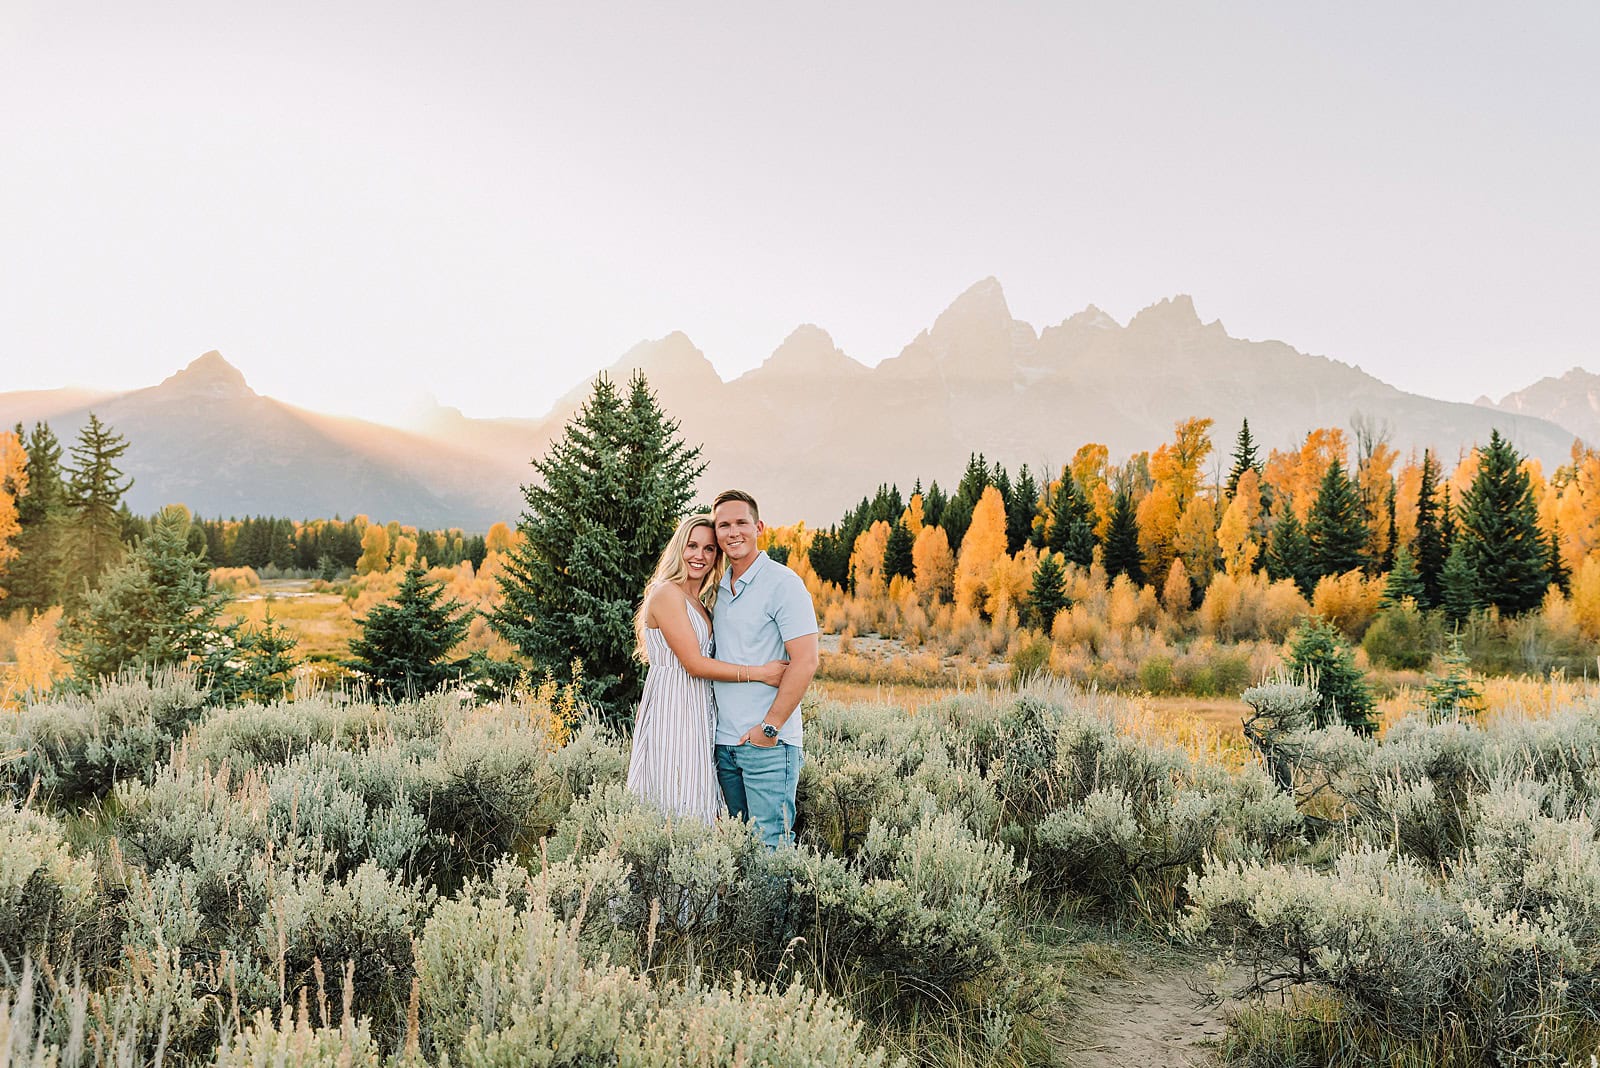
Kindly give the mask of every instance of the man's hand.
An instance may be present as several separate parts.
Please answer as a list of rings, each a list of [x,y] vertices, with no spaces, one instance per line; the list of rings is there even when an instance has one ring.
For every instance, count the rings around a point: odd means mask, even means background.
[[[771,748],[780,743],[778,738],[767,739],[763,734],[762,725],[758,725],[750,730],[740,739],[739,744],[750,744],[762,748]]]

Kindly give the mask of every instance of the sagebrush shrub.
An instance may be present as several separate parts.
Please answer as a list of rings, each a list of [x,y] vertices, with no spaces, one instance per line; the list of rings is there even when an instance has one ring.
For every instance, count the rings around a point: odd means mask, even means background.
[[[47,803],[70,809],[104,797],[119,780],[148,776],[176,740],[205,710],[205,692],[189,674],[165,673],[152,682],[132,679],[105,681],[86,694],[68,694],[29,706],[17,715],[0,718],[0,751],[19,754],[8,762],[7,776],[14,798],[24,798],[34,791]]]
[[[60,823],[35,811],[0,803],[0,956],[9,968],[19,968],[24,956],[30,956],[57,970],[64,968],[77,942],[93,940],[93,922],[100,899],[93,863],[72,853]]]

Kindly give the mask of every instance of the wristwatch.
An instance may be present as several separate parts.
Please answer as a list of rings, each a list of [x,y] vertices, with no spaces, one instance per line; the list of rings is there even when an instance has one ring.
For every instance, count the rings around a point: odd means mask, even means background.
[[[763,723],[761,729],[763,737],[769,739],[777,739],[779,732],[778,728],[769,723]]]

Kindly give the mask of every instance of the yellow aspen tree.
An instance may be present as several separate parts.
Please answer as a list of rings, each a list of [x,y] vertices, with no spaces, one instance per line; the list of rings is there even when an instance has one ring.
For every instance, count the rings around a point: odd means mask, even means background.
[[[1015,618],[1020,618],[1028,604],[1034,573],[1039,563],[1039,550],[1030,543],[1025,543],[1015,556],[1001,556],[996,562],[990,578],[985,608],[992,619],[1006,619],[1008,612],[1014,613]]]
[[[988,486],[974,508],[971,523],[962,541],[954,578],[955,598],[958,609],[976,611],[986,607],[989,582],[996,563],[1006,555],[1007,543],[1005,506],[997,487]]]
[[[1156,577],[1165,575],[1175,554],[1175,544],[1180,513],[1178,503],[1165,482],[1157,482],[1140,502],[1136,511],[1136,520],[1139,528],[1138,543],[1144,567],[1144,574],[1155,581]]]
[[[1152,479],[1158,484],[1165,485],[1181,511],[1198,492],[1201,465],[1212,449],[1209,431],[1214,421],[1209,418],[1189,418],[1176,423],[1173,444],[1160,446],[1150,457],[1150,471]]]
[[[1369,560],[1381,561],[1389,544],[1390,534],[1389,504],[1393,491],[1393,468],[1398,452],[1386,443],[1380,441],[1373,446],[1372,450],[1361,463],[1357,475],[1358,488],[1367,513],[1368,538],[1365,549]]]
[[[900,518],[901,523],[914,538],[920,533],[924,525],[924,506],[922,494],[918,493],[912,495],[910,502],[904,510]]]
[[[516,539],[515,534],[505,522],[495,522],[489,529],[485,537],[486,551],[504,553],[509,551],[514,547]]]
[[[396,538],[392,553],[392,560],[395,567],[409,564],[416,552],[417,546],[416,539],[402,534]]]
[[[1475,479],[1480,465],[1480,455],[1477,447],[1464,452],[1454,470],[1446,481],[1450,489],[1450,498],[1453,504],[1459,504]]]
[[[1246,469],[1239,479],[1234,495],[1222,518],[1217,535],[1224,572],[1236,578],[1254,571],[1260,550],[1255,534],[1261,511],[1260,479],[1254,469]]]
[[[925,525],[913,544],[913,584],[919,600],[931,605],[948,600],[952,595],[955,563],[944,528]]]
[[[1400,470],[1395,480],[1395,530],[1397,546],[1411,544],[1416,538],[1418,510],[1421,484],[1421,461],[1414,452],[1407,462]]]
[[[1109,528],[1114,506],[1114,494],[1108,480],[1109,448],[1100,443],[1086,443],[1077,450],[1069,466],[1074,477],[1093,507],[1094,531],[1097,538],[1103,540]]]
[[[1278,499],[1289,503],[1302,523],[1307,519],[1324,475],[1334,459],[1346,462],[1348,454],[1347,438],[1341,428],[1318,428],[1309,432],[1299,450],[1286,454],[1273,449],[1263,469],[1265,483],[1271,487]]]
[[[18,551],[13,542],[20,529],[18,518],[17,499],[27,494],[27,455],[17,434],[11,431],[0,432],[0,577],[3,577],[12,560],[16,558]],[[0,586],[0,599],[5,596],[5,588]]]
[[[1187,575],[1194,583],[1204,589],[1218,569],[1219,550],[1216,532],[1218,521],[1216,500],[1208,494],[1193,497],[1180,515],[1174,539],[1174,552],[1185,564]]]
[[[1161,602],[1169,613],[1180,614],[1189,612],[1193,591],[1193,587],[1182,558],[1178,557],[1172,561],[1162,587]]]
[[[13,663],[0,670],[0,708],[17,710],[27,697],[47,693],[56,682],[69,674],[69,667],[59,648],[59,627],[63,613],[61,606],[53,606],[45,611],[35,614],[14,643]]]
[[[1571,582],[1570,602],[1573,614],[1584,635],[1592,640],[1600,638],[1600,558],[1589,556],[1575,569]]]
[[[390,541],[387,529],[376,524],[369,524],[364,531],[362,538],[363,551],[357,562],[357,575],[363,575],[386,571],[389,565]]]
[[[850,562],[850,572],[856,595],[860,597],[881,597],[885,594],[887,585],[883,567],[890,527],[886,521],[878,520],[858,535],[853,547]]]

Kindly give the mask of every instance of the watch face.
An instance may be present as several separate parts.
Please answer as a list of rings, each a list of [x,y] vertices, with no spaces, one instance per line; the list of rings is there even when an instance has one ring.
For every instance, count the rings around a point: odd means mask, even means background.
[[[768,738],[775,738],[778,733],[778,729],[769,724],[764,724],[762,730],[763,735]]]

